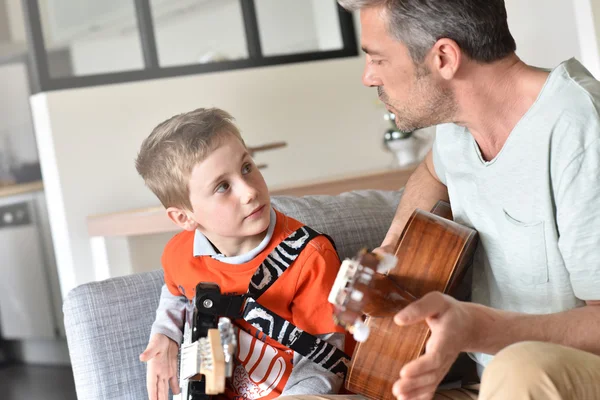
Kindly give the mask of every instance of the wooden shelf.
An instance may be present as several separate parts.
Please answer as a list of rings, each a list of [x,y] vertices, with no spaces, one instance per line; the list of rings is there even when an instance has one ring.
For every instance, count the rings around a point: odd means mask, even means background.
[[[0,198],[5,197],[16,195],[43,190],[43,181],[36,181],[32,182],[17,184],[11,184],[3,186],[0,186]]]
[[[400,169],[389,169],[355,175],[336,177],[324,180],[300,183],[290,186],[273,187],[270,191],[271,196],[280,195],[300,196],[321,194],[326,195],[336,195],[347,191],[368,189],[387,190],[397,190],[404,186],[416,167],[411,167]],[[90,236],[131,236],[179,231],[179,228],[168,219],[162,206],[149,208],[129,210],[115,213],[92,215],[87,218],[88,232]]]

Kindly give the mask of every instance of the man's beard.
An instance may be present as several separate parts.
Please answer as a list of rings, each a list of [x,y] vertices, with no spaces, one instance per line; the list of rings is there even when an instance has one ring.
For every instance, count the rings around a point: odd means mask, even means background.
[[[451,122],[456,112],[457,106],[455,101],[454,94],[451,89],[438,86],[430,83],[426,84],[420,79],[424,78],[418,78],[417,85],[419,89],[415,98],[415,102],[410,104],[398,105],[391,102],[383,87],[379,86],[377,88],[379,98],[395,116],[395,123],[399,130],[403,132],[409,132],[447,122]]]

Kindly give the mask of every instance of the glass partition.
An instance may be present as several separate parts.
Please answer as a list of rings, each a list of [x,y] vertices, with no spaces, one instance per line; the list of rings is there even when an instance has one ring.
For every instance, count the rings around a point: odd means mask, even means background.
[[[50,0],[23,0],[23,5],[34,80],[34,92],[158,78],[352,56],[358,55],[352,15],[338,6],[336,0]]]

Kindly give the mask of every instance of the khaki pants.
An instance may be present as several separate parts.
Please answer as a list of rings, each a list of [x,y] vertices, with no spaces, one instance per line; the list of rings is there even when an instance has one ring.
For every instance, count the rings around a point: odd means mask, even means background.
[[[553,344],[536,342],[521,342],[508,347],[499,352],[484,370],[481,385],[468,385],[458,389],[437,391],[434,400],[587,400],[600,399],[600,356],[575,349]],[[284,400],[365,399],[361,396],[315,396],[306,395],[304,396],[284,396],[279,398]]]

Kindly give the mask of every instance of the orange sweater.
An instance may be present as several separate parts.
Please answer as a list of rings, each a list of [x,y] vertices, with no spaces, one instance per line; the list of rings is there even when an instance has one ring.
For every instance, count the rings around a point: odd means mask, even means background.
[[[258,299],[258,303],[311,334],[319,335],[344,331],[333,322],[333,308],[327,299],[340,265],[338,256],[329,240],[324,236],[319,236],[310,241],[295,261],[273,285]],[[258,267],[277,245],[303,224],[277,211],[277,218],[272,238],[266,248],[249,262],[241,264],[227,264],[207,256],[193,257],[194,232],[185,231],[178,234],[167,244],[162,259],[166,284],[170,292],[177,296],[184,295],[190,300],[194,299],[196,284],[202,281],[218,283],[223,294],[242,294],[247,292],[251,278]],[[262,342],[263,335],[257,335],[257,329],[241,319],[234,323],[239,327],[236,361],[233,378],[228,382],[227,397],[231,399],[272,399],[280,395],[292,370],[293,351],[268,337]]]

